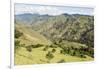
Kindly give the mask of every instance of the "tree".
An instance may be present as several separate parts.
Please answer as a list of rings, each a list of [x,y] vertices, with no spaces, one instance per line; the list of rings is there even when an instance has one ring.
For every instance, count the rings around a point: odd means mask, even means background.
[[[19,31],[15,29],[15,38],[18,38],[22,36],[24,34]]]
[[[46,54],[46,58],[50,60],[54,57],[52,53],[50,52],[49,52]]]
[[[16,40],[15,41],[15,52],[19,49],[20,45],[20,41]]]
[[[56,50],[57,49],[52,49],[53,54]]]
[[[45,46],[43,49],[43,51],[46,51],[48,48],[48,46]]]
[[[26,47],[27,51],[32,52],[32,47],[30,46],[28,46]]]
[[[57,62],[58,63],[64,63],[66,61],[63,59]]]

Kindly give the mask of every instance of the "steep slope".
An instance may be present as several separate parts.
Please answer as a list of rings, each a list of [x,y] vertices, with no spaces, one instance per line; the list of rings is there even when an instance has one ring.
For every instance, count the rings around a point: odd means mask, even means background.
[[[58,16],[51,17],[46,20],[46,21],[43,21],[43,22],[39,23],[38,22],[34,24],[34,23],[32,24],[32,29],[38,31],[39,33],[43,34],[44,36],[47,37],[48,39],[52,41],[56,41],[56,40],[68,40],[68,41],[75,41],[75,42],[80,42],[80,43],[83,43],[93,47],[93,38],[94,38],[94,34],[93,33],[94,31],[93,31],[94,30],[94,19],[93,16],[89,16],[89,15],[79,15],[80,14],[68,15],[68,14],[62,14],[62,15],[58,15]],[[86,39],[84,37],[90,36],[91,37]],[[89,32],[92,31],[92,33],[91,34],[88,34]],[[83,40],[88,42],[83,42]],[[92,40],[92,41],[87,41],[87,40]],[[82,39],[83,37],[84,39]],[[86,43],[89,42],[89,43]],[[89,30],[91,30],[89,31]],[[84,34],[84,35],[83,35]]]
[[[48,44],[52,43],[43,36],[30,28],[29,27],[24,25],[25,24],[16,23],[15,25],[15,29],[16,29],[22,33],[24,34],[18,39],[16,40],[20,40],[22,44],[30,45],[31,44]]]

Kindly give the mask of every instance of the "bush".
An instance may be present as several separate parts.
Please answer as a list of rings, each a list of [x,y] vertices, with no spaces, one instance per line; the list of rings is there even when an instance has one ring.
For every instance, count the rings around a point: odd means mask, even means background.
[[[21,44],[21,47],[25,47],[25,44]]]
[[[43,51],[47,51],[48,47],[49,46],[45,46],[43,49]]]
[[[86,54],[89,56],[90,56],[94,58],[94,49],[92,48],[87,48]]]
[[[47,47],[43,48],[43,52],[44,51],[48,50],[45,48]]]
[[[54,57],[52,53],[50,52],[49,51],[46,55],[46,58],[50,60],[51,59]]]
[[[53,54],[56,50],[57,49],[52,49]]]
[[[19,49],[20,45],[20,41],[16,40],[15,41],[15,52]]]
[[[15,38],[18,38],[22,36],[24,34],[19,31],[15,29]]]
[[[64,50],[60,50],[60,53],[65,55],[66,53],[66,51]]]
[[[73,50],[72,56],[76,56],[76,52],[74,51]]]
[[[20,41],[16,40],[15,43],[15,49],[18,49],[20,46]]]
[[[32,47],[31,46],[27,46],[26,49],[27,51],[32,52]]]
[[[57,45],[50,45],[49,47],[53,48],[57,48]]]
[[[80,54],[79,57],[84,58],[86,58],[86,56],[82,54]]]
[[[60,50],[60,53],[63,54],[63,50]]]
[[[72,56],[73,56],[73,50],[71,50],[69,54]]]
[[[33,48],[37,48],[42,46],[44,45],[38,44],[36,45],[28,45],[31,46]]]
[[[63,59],[57,62],[58,63],[64,63],[66,61]]]
[[[34,46],[38,47],[42,47],[44,45],[40,44],[38,44]]]
[[[70,53],[70,48],[66,48],[65,52],[68,54]]]

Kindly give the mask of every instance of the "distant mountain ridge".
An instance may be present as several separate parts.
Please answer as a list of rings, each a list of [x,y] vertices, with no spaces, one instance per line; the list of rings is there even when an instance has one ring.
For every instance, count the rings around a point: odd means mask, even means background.
[[[58,16],[64,15],[64,16],[82,16],[82,14],[67,14],[67,13],[64,13],[60,15],[56,15],[54,16],[54,15],[48,15],[48,14],[41,15],[36,13],[36,14],[31,14],[31,13],[18,14],[18,15],[15,15],[15,21],[19,21],[19,22],[22,22],[27,24],[28,23],[28,24],[31,24],[37,22],[37,21],[47,20],[48,18],[50,18],[50,17],[57,17]],[[85,16],[89,16],[89,15],[85,15]],[[83,16],[84,16],[84,15]],[[90,16],[91,16],[91,15]]]
[[[44,15],[34,14],[26,13],[28,14],[23,14],[15,15],[15,20],[21,22],[25,23],[28,24],[26,23],[31,24],[37,22],[39,20],[44,20],[45,18],[45,21],[48,17],[52,17],[50,15],[46,14]]]

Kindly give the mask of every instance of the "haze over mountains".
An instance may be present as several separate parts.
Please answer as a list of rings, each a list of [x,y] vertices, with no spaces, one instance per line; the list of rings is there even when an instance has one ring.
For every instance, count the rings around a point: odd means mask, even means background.
[[[46,19],[51,16],[47,15],[43,15],[35,14],[26,13],[28,14],[23,14],[15,15],[15,19],[18,21],[20,21],[24,23],[29,23],[29,24],[37,22],[37,21]]]

